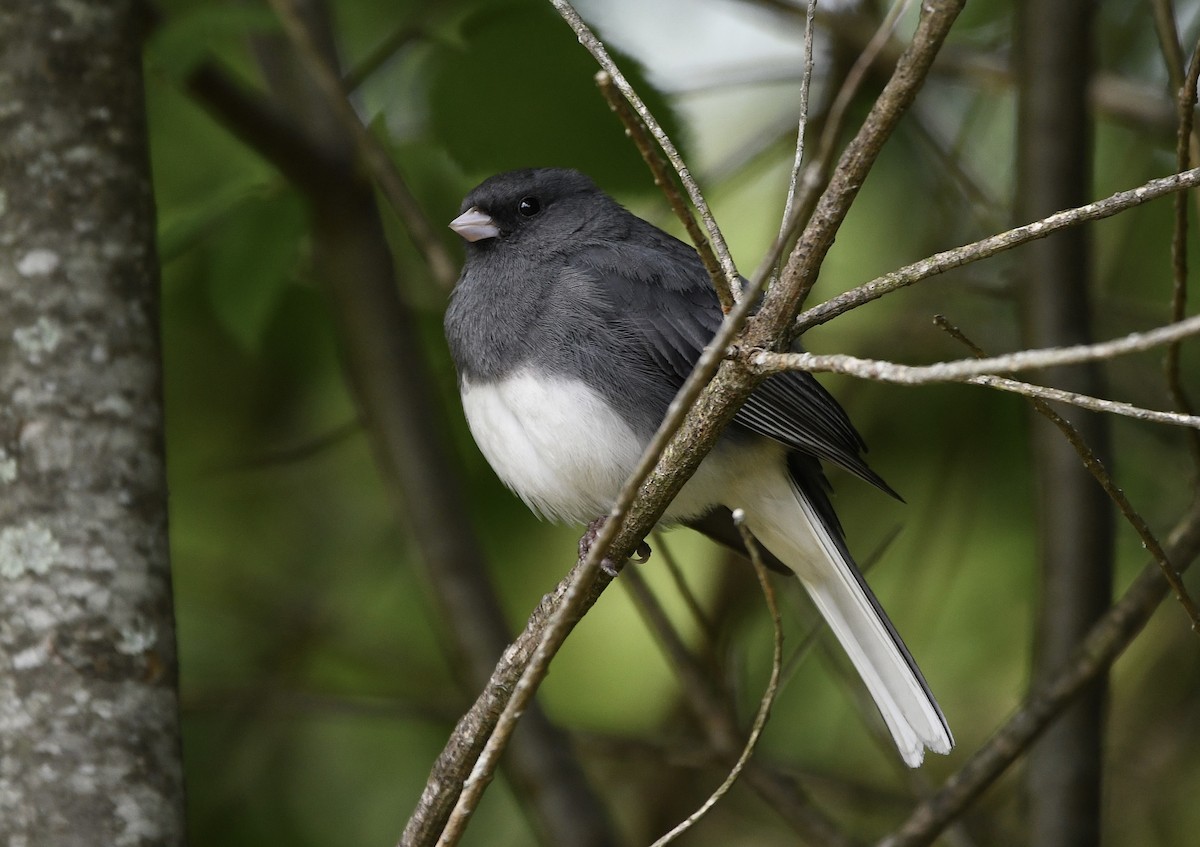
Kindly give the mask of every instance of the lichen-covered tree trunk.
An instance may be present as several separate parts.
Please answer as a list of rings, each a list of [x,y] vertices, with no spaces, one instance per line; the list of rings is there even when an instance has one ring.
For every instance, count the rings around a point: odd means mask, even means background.
[[[183,809],[173,621],[167,546],[154,218],[145,136],[140,46],[132,0],[76,2],[41,0],[0,6],[0,395],[0,720],[0,844],[22,847],[77,845],[173,845],[183,841]]]

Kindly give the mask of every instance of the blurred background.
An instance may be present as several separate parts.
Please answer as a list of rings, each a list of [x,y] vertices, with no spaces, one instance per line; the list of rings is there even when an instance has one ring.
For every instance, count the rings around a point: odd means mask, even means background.
[[[449,731],[477,693],[429,573],[439,567],[419,492],[395,485],[355,398],[357,325],[335,302],[356,277],[331,278],[339,220],[310,201],[324,174],[304,174],[266,153],[272,111],[235,108],[267,93],[300,126],[320,127],[322,106],[273,10],[259,2],[160,0],[145,51],[152,151],[160,219],[172,541],[182,679],[190,836],[193,846],[395,844]],[[853,838],[875,838],[903,819],[915,798],[950,775],[1013,711],[1028,688],[1037,604],[1034,473],[1025,400],[974,386],[901,387],[822,376],[865,435],[872,464],[907,500],[903,505],[842,474],[831,477],[851,546],[929,680],[953,728],[959,748],[911,774],[902,765],[836,645],[805,641],[816,619],[795,581],[776,579],[785,618],[787,673],[757,756],[802,785],[822,813]],[[631,209],[675,233],[681,230],[593,82],[594,62],[549,4],[535,0],[336,0],[316,9],[322,49],[335,51],[354,109],[403,174],[439,248],[459,262],[462,249],[446,226],[470,187],[496,171],[539,164],[582,168]],[[683,151],[747,274],[776,233],[795,150],[805,16],[787,0],[580,0],[579,5]],[[824,265],[813,303],[928,255],[1014,224],[1015,123],[1011,4],[972,0],[925,88],[881,156]],[[686,707],[678,677],[619,580],[569,639],[539,697],[562,730],[623,843],[648,843],[688,814],[726,774]],[[580,528],[541,524],[494,477],[467,434],[440,325],[447,294],[391,206],[379,203],[405,323],[408,367],[425,388],[402,401],[444,441],[442,477],[461,497],[440,524],[482,555],[512,632],[573,564]],[[1200,828],[1200,652],[1177,605],[1168,601],[1115,668],[1107,714],[1102,832],[1107,845],[1192,845]],[[1099,4],[1094,39],[1090,196],[1098,198],[1175,170],[1174,105],[1149,4]],[[642,574],[686,642],[733,696],[742,728],[749,726],[770,669],[771,627],[752,570],[683,529],[660,536]],[[807,348],[919,364],[966,355],[931,319],[942,313],[990,353],[1021,349],[1018,251],[938,277],[852,312],[805,335]],[[1160,200],[1091,227],[1091,315],[1096,339],[1165,324],[1171,295],[1171,200]],[[1110,470],[1153,529],[1164,536],[1188,506],[1196,479],[1182,431],[1114,418]],[[871,1],[821,4],[808,150],[819,154],[834,95],[888,10]],[[755,792],[740,784],[682,844],[791,845],[797,834]],[[1017,767],[986,793],[946,844],[1022,844],[1026,804]],[[462,843],[499,846],[547,843],[517,783],[501,773]],[[1170,406],[1158,350],[1105,365],[1106,395],[1159,410]],[[828,138],[834,154],[859,125],[916,22],[909,9]],[[1118,593],[1147,561],[1136,534],[1117,524],[1114,588]],[[674,557],[704,616],[693,614],[663,560]],[[1196,2],[1175,8],[1184,45],[1196,37]],[[1182,370],[1196,390],[1200,347],[1189,345]]]

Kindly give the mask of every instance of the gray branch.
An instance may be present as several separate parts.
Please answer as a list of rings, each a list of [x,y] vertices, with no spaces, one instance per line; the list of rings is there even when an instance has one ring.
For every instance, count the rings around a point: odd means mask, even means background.
[[[1200,429],[1200,416],[1151,410],[1116,401],[1107,400],[1065,390],[1040,386],[1004,378],[996,374],[1110,359],[1120,355],[1148,350],[1200,334],[1200,315],[1173,324],[1101,343],[1021,351],[1010,354],[980,359],[966,359],[923,366],[912,366],[839,354],[781,353],[759,350],[749,354],[749,363],[763,375],[792,370],[838,373],[895,384],[918,385],[945,382],[965,382],[1066,403],[1096,411],[1111,413],[1148,421],[1178,425]]]
[[[877,278],[805,311],[796,319],[793,333],[797,335],[849,311],[899,289],[973,262],[990,257],[1023,244],[1046,237],[1065,228],[1112,216],[1160,197],[1200,185],[1200,167],[1154,180],[1134,189],[1117,193],[1098,201],[1056,213],[1040,220],[949,250],[938,253]]]

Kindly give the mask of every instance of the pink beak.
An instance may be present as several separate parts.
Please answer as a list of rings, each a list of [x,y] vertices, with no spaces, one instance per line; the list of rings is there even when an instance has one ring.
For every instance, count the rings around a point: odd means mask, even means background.
[[[500,228],[490,216],[474,206],[463,213],[450,222],[449,227],[467,241],[473,242],[496,237],[500,235]]]

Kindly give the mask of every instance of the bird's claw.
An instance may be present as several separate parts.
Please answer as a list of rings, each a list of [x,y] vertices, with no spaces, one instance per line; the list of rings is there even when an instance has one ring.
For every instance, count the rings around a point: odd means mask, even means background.
[[[585,557],[598,536],[607,519],[606,517],[599,517],[589,523],[584,533],[580,538],[578,549],[580,558]],[[651,547],[643,540],[638,545],[631,560],[638,564],[642,564],[649,560],[651,553]],[[612,559],[605,557],[600,564],[601,569],[609,576],[615,579],[624,563],[615,563]]]

